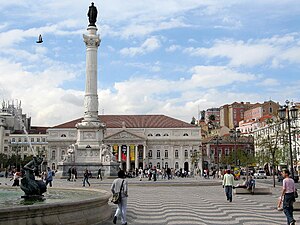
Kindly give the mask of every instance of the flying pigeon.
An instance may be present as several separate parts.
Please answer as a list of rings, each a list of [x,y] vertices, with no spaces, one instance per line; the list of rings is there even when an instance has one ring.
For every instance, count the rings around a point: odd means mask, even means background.
[[[38,41],[35,42],[37,43],[42,43],[43,42],[41,34],[40,33],[38,40]]]

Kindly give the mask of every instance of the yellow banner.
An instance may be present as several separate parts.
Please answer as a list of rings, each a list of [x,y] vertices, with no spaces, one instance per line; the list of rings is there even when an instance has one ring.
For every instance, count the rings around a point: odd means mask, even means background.
[[[135,161],[135,146],[134,145],[130,145],[130,161]]]

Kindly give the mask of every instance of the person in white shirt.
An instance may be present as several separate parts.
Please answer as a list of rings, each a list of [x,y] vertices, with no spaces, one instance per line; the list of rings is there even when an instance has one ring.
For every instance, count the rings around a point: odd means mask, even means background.
[[[113,219],[113,223],[116,224],[117,219],[120,213],[121,215],[121,221],[122,225],[127,225],[126,218],[127,206],[128,188],[128,183],[126,179],[125,178],[125,172],[122,170],[121,169],[118,173],[118,178],[113,181],[111,188],[112,194],[121,192],[121,200],[118,204],[118,206]]]
[[[232,189],[234,181],[234,179],[233,175],[232,175],[230,170],[228,169],[225,175],[224,174],[223,183],[223,188],[225,188],[226,198],[227,196],[227,201],[232,202]]]

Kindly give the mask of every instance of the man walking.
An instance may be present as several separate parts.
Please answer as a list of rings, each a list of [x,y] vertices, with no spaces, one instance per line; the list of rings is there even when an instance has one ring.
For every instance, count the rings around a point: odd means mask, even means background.
[[[232,189],[234,181],[234,179],[233,175],[232,175],[230,170],[228,169],[225,175],[224,174],[223,183],[223,189],[225,186],[225,191],[227,199],[227,201],[232,202]]]
[[[112,194],[119,193],[121,194],[121,200],[118,204],[118,206],[113,219],[113,223],[116,224],[118,217],[121,213],[121,221],[122,225],[127,225],[126,217],[127,207],[128,188],[128,183],[126,179],[125,178],[125,174],[123,170],[120,170],[118,173],[118,178],[113,181],[111,188]]]
[[[90,187],[90,184],[88,180],[89,176],[88,174],[88,170],[86,169],[83,176],[84,176],[83,181],[83,188],[85,185],[85,181]]]

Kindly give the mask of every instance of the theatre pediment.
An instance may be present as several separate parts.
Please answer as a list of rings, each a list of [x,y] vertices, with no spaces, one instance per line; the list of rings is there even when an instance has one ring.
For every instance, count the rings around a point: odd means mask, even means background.
[[[145,140],[146,138],[139,135],[137,135],[133,133],[123,130],[123,131],[118,132],[109,136],[104,138],[104,140],[130,140],[128,141],[133,140]]]

